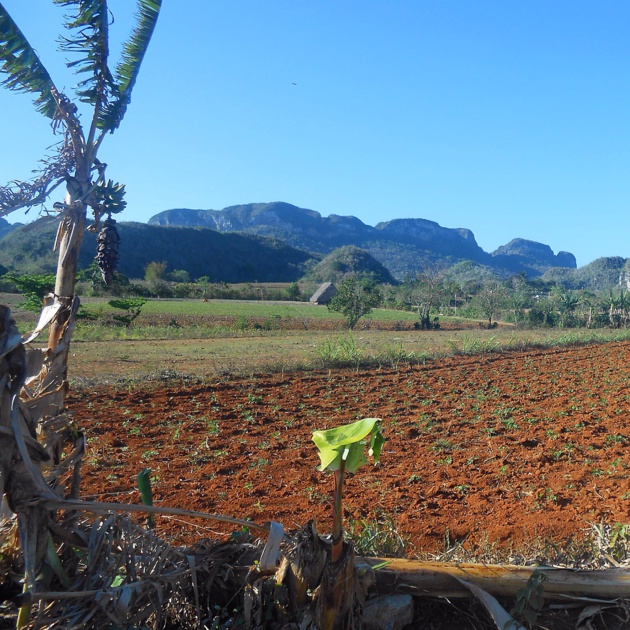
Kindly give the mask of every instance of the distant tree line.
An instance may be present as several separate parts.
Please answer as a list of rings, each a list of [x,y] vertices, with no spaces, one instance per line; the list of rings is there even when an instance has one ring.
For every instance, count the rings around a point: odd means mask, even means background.
[[[337,283],[338,294],[328,306],[331,310],[343,313],[350,329],[374,308],[382,307],[417,312],[417,329],[434,329],[440,327],[440,317],[451,316],[480,320],[481,325],[492,329],[500,321],[524,327],[600,328],[604,327],[623,328],[630,326],[630,292],[624,287],[599,291],[568,289],[553,281],[544,281],[539,278],[530,279],[522,273],[503,280],[488,278],[467,281],[450,279],[447,270],[428,266],[425,270],[408,278],[400,284],[380,284],[372,272],[350,273],[340,277]],[[252,283],[233,284],[212,281],[208,276],[192,280],[186,270],[169,270],[166,262],[154,261],[146,266],[143,281],[132,281],[117,272],[110,286],[105,286],[96,263],[78,273],[78,295],[133,298],[226,299],[307,301],[318,286],[312,282],[266,284]],[[24,307],[39,311],[43,295],[53,290],[54,276],[50,274],[18,274],[0,268],[0,291],[22,293]]]
[[[264,283],[248,282],[236,284],[214,281],[205,275],[193,281],[187,271],[181,270],[168,271],[166,262],[151,262],[146,266],[144,279],[133,281],[122,274],[116,272],[110,285],[106,286],[95,262],[77,274],[77,296],[98,297],[108,296],[119,297],[197,299],[288,300],[293,301],[307,301],[311,294],[312,283],[302,283],[304,292],[297,282],[287,283]],[[0,268],[0,291],[21,294],[25,297],[24,306],[33,310],[41,310],[41,301],[44,295],[52,291],[54,287],[54,274],[19,274]]]
[[[420,328],[433,328],[436,324],[435,318],[441,315],[451,315],[484,320],[486,327],[494,327],[498,320],[523,327],[599,328],[603,327],[624,328],[630,326],[630,292],[624,287],[597,292],[586,290],[570,290],[552,281],[544,281],[538,278],[531,280],[521,273],[504,280],[494,278],[470,282],[457,282],[449,280],[445,271],[430,268],[409,278],[398,287],[393,287],[386,294],[385,303],[396,308],[417,310]]]

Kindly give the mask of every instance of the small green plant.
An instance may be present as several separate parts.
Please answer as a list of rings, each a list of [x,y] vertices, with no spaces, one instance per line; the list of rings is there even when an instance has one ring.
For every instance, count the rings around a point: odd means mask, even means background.
[[[141,434],[141,428],[133,425],[131,420],[126,420],[122,422],[122,426],[126,429],[130,436],[131,435],[136,436]]]
[[[614,434],[608,434],[605,439],[605,445],[608,446],[617,445],[621,445],[626,444],[628,440],[622,435],[617,434],[613,435]]]
[[[538,499],[541,503],[543,501],[549,503],[553,503],[557,502],[557,494],[549,487],[538,491]]]
[[[206,419],[206,427],[209,435],[217,436],[220,433],[219,420],[217,419]]]
[[[437,438],[433,444],[430,448],[433,452],[440,453],[445,451],[449,451],[453,450],[453,445],[448,439],[444,438]]]
[[[359,365],[361,354],[356,345],[354,334],[350,333],[349,334],[326,340],[317,349],[318,354],[323,364],[327,366],[333,366],[338,367]]]
[[[255,418],[254,414],[250,411],[247,410],[242,412],[241,416],[243,420],[251,424],[255,423]]]
[[[145,298],[126,298],[124,299],[117,299],[111,300],[107,303],[113,308],[123,311],[125,312],[121,314],[114,314],[113,317],[114,321],[123,326],[127,327],[131,326],[132,322],[139,316],[142,308],[146,303]]]
[[[354,473],[367,462],[362,441],[370,437],[369,455],[378,463],[384,439],[380,430],[381,418],[366,418],[356,422],[326,430],[315,431],[312,438],[318,449],[321,464],[317,470],[329,470],[333,472],[334,478],[334,508],[331,558],[333,563],[339,559],[343,546],[342,509],[342,495],[345,473]]]
[[[384,557],[391,558],[405,557],[407,548],[410,540],[399,532],[392,518],[384,514],[378,514],[374,520],[363,519],[358,521],[350,520],[348,529],[350,537],[357,551],[361,556],[370,557]]]
[[[502,421],[503,426],[506,430],[511,431],[517,430],[519,428],[517,423],[514,419],[514,418],[509,417],[511,418],[504,418]]]
[[[514,618],[526,623],[528,627],[533,628],[537,627],[537,622],[544,605],[544,582],[549,578],[544,574],[536,569],[531,575],[525,586],[516,593],[516,601],[510,613]],[[515,621],[513,627],[519,626]],[[507,624],[507,629],[511,626]]]
[[[253,461],[250,465],[250,468],[254,469],[255,468],[261,470],[270,464],[270,460],[266,458],[262,457],[259,457]]]

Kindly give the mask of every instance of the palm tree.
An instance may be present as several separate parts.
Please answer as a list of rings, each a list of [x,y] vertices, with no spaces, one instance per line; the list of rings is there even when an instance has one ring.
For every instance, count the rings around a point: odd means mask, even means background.
[[[615,294],[611,288],[607,294],[602,300],[602,307],[607,309],[610,326],[616,328],[627,325],[628,313],[628,309],[630,305],[630,300],[627,292],[622,289],[619,294]]]
[[[622,288],[620,291],[617,301],[617,306],[619,310],[619,314],[620,326],[627,327],[628,317],[628,309],[630,306],[630,297],[627,292]]]
[[[559,294],[557,300],[560,317],[561,326],[564,327],[568,325],[574,312],[580,303],[580,297],[571,291],[569,290],[562,290]]]
[[[117,257],[117,235],[112,215],[124,209],[124,187],[105,179],[106,165],[98,161],[97,154],[105,136],[118,128],[126,112],[134,85],[161,8],[161,0],[137,0],[136,26],[123,48],[121,59],[113,72],[108,65],[108,32],[110,16],[106,0],[53,0],[56,4],[69,10],[66,26],[69,34],[61,39],[60,49],[72,59],[66,63],[82,78],[75,89],[75,102],[60,91],[34,49],[0,1],[0,74],[4,76],[1,84],[12,91],[34,93],[36,110],[51,120],[52,132],[60,138],[54,155],[43,160],[37,177],[30,181],[15,181],[0,188],[0,217],[15,210],[44,204],[57,187],[66,186],[65,201],[53,204],[51,212],[58,215],[59,226],[55,247],[58,251],[58,266],[54,294],[43,309],[39,329],[50,323],[47,351],[25,350],[9,311],[0,305],[0,354],[3,358],[0,376],[0,424],[15,440],[4,439],[0,448],[0,474],[9,504],[17,514],[26,571],[26,587],[32,591],[38,588],[35,577],[40,571],[50,535],[48,526],[53,516],[43,501],[61,497],[63,493],[57,486],[55,467],[60,461],[62,449],[71,432],[57,431],[44,437],[45,448],[35,439],[45,417],[58,427],[67,427],[71,421],[65,410],[68,349],[78,302],[75,291],[78,256],[86,227],[88,207],[93,212],[95,229],[101,227],[97,260],[105,280],[110,280]],[[69,496],[77,494],[81,448],[76,451],[79,456]],[[84,127],[78,113],[80,107],[90,109]],[[40,464],[46,459],[53,465],[45,478]],[[26,625],[27,619],[20,619],[19,625]]]
[[[582,321],[586,320],[586,327],[591,329],[594,325],[594,309],[597,304],[597,296],[593,292],[584,290],[581,294],[580,299],[580,305],[582,308]]]

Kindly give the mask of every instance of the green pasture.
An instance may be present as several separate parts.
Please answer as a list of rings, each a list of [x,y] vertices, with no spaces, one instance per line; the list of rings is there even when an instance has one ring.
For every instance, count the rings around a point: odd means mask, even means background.
[[[338,320],[344,318],[339,313],[331,312],[325,307],[303,302],[289,302],[279,301],[275,302],[230,300],[208,300],[208,301],[188,299],[149,299],[142,309],[142,315],[181,316],[212,317],[252,317],[261,318],[278,317],[306,319],[329,319]],[[364,319],[379,321],[413,321],[417,319],[416,313],[390,309],[376,309]],[[113,310],[108,304],[109,298],[82,298],[82,304],[87,310],[109,312]]]

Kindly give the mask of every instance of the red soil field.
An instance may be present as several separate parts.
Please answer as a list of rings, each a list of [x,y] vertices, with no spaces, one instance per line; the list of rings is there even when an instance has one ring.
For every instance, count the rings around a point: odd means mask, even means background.
[[[311,431],[374,416],[382,418],[386,441],[378,467],[366,466],[346,481],[344,500],[346,519],[371,519],[386,514],[409,539],[409,555],[443,550],[445,536],[472,552],[489,544],[506,551],[522,548],[538,537],[562,545],[582,537],[592,524],[630,522],[630,434],[629,343],[610,343],[601,345],[441,359],[423,365],[394,368],[289,373],[178,384],[141,383],[126,389],[105,388],[72,392],[67,402],[89,441],[83,469],[82,495],[98,501],[141,502],[134,477],[144,468],[152,468],[155,504],[230,516],[260,523],[275,519],[292,531],[314,517],[320,532],[329,531],[332,519],[332,476],[315,470],[319,462]],[[157,534],[179,545],[230,530],[217,522],[157,516]]]

